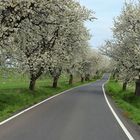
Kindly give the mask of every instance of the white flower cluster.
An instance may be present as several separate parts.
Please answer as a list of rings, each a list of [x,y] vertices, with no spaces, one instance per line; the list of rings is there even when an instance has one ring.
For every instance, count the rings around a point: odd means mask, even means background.
[[[67,71],[71,74],[78,72],[82,74],[88,75],[92,73],[93,68],[96,66],[98,57],[94,56],[94,53],[91,54],[88,46],[88,41],[90,37],[89,31],[85,28],[84,23],[86,20],[90,20],[94,19],[92,11],[88,10],[84,7],[74,0],[48,0],[50,1],[42,0],[2,0],[0,3],[0,29],[1,27],[0,39],[1,49],[6,52],[10,53],[10,59],[16,62],[15,64],[30,74],[31,81],[30,85],[30,89],[33,90],[34,88],[35,82],[44,72],[49,71],[53,78],[59,78],[62,71]]]
[[[140,73],[140,0],[138,3],[132,2],[126,2],[122,11],[120,15],[114,20],[113,35],[114,38],[112,40],[106,41],[106,43],[104,47],[102,49],[106,55],[107,55],[113,59],[113,63],[115,63],[115,65],[113,64],[115,68],[114,70],[114,74],[116,73],[118,79],[123,80],[124,84],[126,84],[136,79],[136,78],[140,79],[139,75]]]

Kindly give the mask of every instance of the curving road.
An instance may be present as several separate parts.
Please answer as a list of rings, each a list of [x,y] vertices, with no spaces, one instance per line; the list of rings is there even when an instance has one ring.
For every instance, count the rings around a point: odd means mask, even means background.
[[[102,79],[94,83],[80,87],[74,89],[52,99],[28,111],[6,123],[0,126],[0,140],[129,140],[125,134],[112,114],[105,100],[102,89],[102,84],[108,79],[109,75],[106,73]]]

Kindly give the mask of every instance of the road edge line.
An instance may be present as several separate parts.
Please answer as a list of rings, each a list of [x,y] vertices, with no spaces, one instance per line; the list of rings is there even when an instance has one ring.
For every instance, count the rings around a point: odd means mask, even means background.
[[[110,103],[106,95],[104,85],[105,87],[105,84],[109,81],[106,81],[103,85],[102,83],[102,88],[104,95],[106,101],[112,113],[117,121],[124,132],[128,138],[130,140],[135,140],[128,130],[123,123],[113,108]]]
[[[1,126],[10,121],[23,114],[24,113],[25,113],[30,110],[48,101],[52,99],[65,93],[74,89],[84,86],[97,82],[99,80],[94,81],[96,82],[91,82],[86,84],[80,85],[69,89],[61,92],[46,99],[36,104],[31,106],[32,107],[27,107],[29,108],[25,109],[22,111],[16,114],[1,122],[0,121],[0,126]]]

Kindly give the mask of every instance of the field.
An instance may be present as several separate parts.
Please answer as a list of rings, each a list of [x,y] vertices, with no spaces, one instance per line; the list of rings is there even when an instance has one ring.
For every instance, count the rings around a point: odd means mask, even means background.
[[[106,92],[114,99],[116,103],[123,111],[124,116],[129,118],[133,120],[136,123],[140,125],[140,97],[135,96],[134,91],[134,85],[130,85],[127,89],[126,91],[122,91],[122,84],[118,82],[113,81],[115,80],[110,80],[106,86]]]

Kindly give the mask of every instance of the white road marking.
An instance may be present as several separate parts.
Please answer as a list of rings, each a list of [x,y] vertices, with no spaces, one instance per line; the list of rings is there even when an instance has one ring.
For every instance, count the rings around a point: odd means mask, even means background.
[[[62,92],[57,94],[57,95],[52,96],[34,105],[26,109],[11,117],[1,122],[0,121],[0,126],[8,122],[17,117],[30,110],[48,101],[52,99],[65,93],[72,90],[77,88],[80,87],[88,85],[92,83],[94,82],[92,82],[90,83],[89,83],[75,87]],[[95,80],[95,82],[96,82],[96,81]]]
[[[106,82],[102,85],[102,87],[105,99],[111,111],[119,124],[128,138],[130,140],[135,140],[128,130],[127,129],[118,116],[109,102],[109,101],[106,95],[104,87],[105,85],[108,81]]]
[[[70,89],[60,93],[49,98],[44,100],[43,101],[32,106],[26,109],[11,117],[1,122],[0,121],[0,126],[19,116],[28,111],[46,102],[52,99],[65,93],[79,87],[85,86],[91,84],[89,83],[87,84],[76,87]],[[108,100],[104,89],[105,82],[102,86],[103,91],[105,99],[111,111],[119,124],[129,139],[130,140],[134,140],[134,139],[130,133],[127,129],[122,122],[113,109]],[[99,81],[98,79],[96,82]]]

